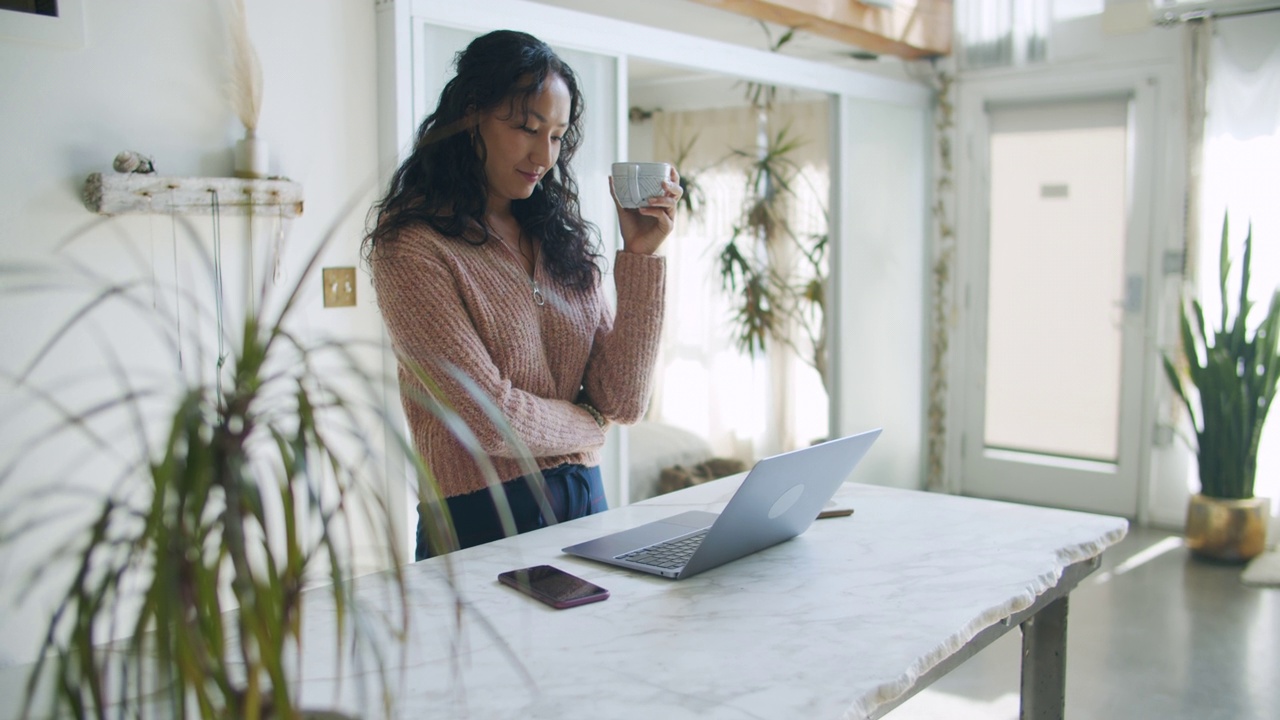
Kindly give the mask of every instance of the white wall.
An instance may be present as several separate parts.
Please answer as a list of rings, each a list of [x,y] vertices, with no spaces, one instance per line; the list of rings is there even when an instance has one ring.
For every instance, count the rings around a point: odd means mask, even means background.
[[[847,200],[834,220],[845,242],[833,250],[838,282],[833,289],[839,311],[832,341],[836,371],[833,407],[834,435],[845,435],[883,426],[884,432],[857,472],[858,481],[911,489],[922,488],[924,460],[924,401],[927,244],[931,114],[928,110],[844,98],[838,110],[845,118],[838,193]]]
[[[84,43],[74,49],[0,39],[0,144],[5,172],[0,178],[0,262],[49,257],[61,239],[94,219],[79,200],[87,174],[109,170],[113,156],[129,148],[152,156],[160,173],[168,175],[230,175],[232,145],[242,132],[227,99],[227,45],[222,3],[161,0],[91,0],[84,2]],[[266,89],[259,132],[272,146],[271,170],[304,185],[305,213],[288,226],[285,283],[293,282],[325,230],[339,222],[335,240],[323,253],[323,266],[359,266],[358,245],[377,174],[374,3],[274,0],[248,3],[250,29],[262,62]],[[67,252],[116,280],[155,273],[160,284],[173,278],[172,231],[168,216],[131,216],[109,220],[86,233]],[[0,665],[33,657],[52,599],[46,583],[15,605],[31,562],[67,529],[66,515],[59,513],[61,522],[35,540],[0,546]],[[12,374],[53,331],[70,304],[6,297],[0,305],[0,370]],[[335,334],[378,342],[381,326],[365,271],[359,270],[357,308],[322,309],[318,277],[307,284],[303,311],[295,317],[306,336]],[[71,477],[100,492],[113,476],[108,453],[70,457],[53,452],[0,483],[0,503],[9,508],[20,493]],[[229,323],[239,317],[246,281],[244,251],[251,233],[256,252],[264,253],[273,222],[224,217],[221,230],[227,274]],[[101,334],[120,341],[122,363],[171,369],[174,357],[152,338],[155,321],[124,314],[95,322]],[[59,356],[39,378],[56,378],[59,373],[96,372],[77,397],[85,401],[105,391],[99,344],[87,335],[59,346]],[[0,463],[6,463],[48,416],[37,413],[5,384],[0,401]],[[179,256],[179,278],[203,278],[193,246]],[[211,247],[211,217],[191,217],[205,250]],[[213,339],[190,336],[185,363],[198,363],[197,346],[212,347]],[[355,199],[356,214],[338,219],[339,208]],[[197,319],[184,317],[184,333],[193,334]],[[366,357],[375,369],[380,356],[375,352]]]

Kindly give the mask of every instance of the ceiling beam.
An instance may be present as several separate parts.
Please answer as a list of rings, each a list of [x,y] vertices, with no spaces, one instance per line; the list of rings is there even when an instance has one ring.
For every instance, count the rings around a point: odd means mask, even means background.
[[[895,0],[891,9],[852,0],[692,0],[697,3],[736,13],[774,24],[795,28],[840,41],[877,54],[897,56],[906,59],[917,59],[949,54],[951,50],[952,22],[952,0]]]

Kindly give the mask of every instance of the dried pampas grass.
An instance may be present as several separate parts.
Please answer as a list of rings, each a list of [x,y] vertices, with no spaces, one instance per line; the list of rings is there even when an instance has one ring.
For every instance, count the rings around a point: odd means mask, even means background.
[[[235,111],[250,137],[255,135],[261,109],[263,81],[260,61],[249,35],[244,0],[231,0],[229,13],[232,60],[230,91],[231,101]]]

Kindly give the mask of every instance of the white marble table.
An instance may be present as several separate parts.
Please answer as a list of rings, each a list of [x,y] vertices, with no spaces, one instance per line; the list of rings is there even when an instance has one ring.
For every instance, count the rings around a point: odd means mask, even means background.
[[[742,479],[735,476],[646,502],[410,566],[407,571],[414,595],[409,643],[386,648],[395,718],[878,718],[1006,631],[1024,622],[1023,717],[1061,717],[1067,592],[1096,566],[1100,554],[1128,531],[1125,519],[857,484],[844,485],[836,498],[856,511],[849,517],[819,520],[799,538],[680,582],[647,576],[563,555],[558,548],[686,509],[720,510]],[[307,606],[303,693],[309,704],[363,709],[365,717],[380,717],[380,702],[371,690],[374,671],[351,660],[340,673],[332,666],[333,616],[319,600]],[[499,571],[543,563],[553,564],[610,589],[609,600],[557,612],[496,582]],[[369,608],[388,608],[385,583],[376,575],[358,579],[358,595]],[[444,580],[450,572],[461,606]]]

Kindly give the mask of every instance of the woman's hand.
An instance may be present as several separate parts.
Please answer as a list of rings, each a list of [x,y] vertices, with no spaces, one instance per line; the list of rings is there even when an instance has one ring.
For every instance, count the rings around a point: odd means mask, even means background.
[[[641,254],[653,254],[660,246],[673,229],[676,209],[683,191],[679,183],[679,175],[672,166],[667,180],[663,182],[663,192],[647,200],[649,206],[636,209],[623,208],[619,203],[614,186],[613,178],[609,177],[609,185],[618,213],[620,230],[623,237],[623,251]]]

